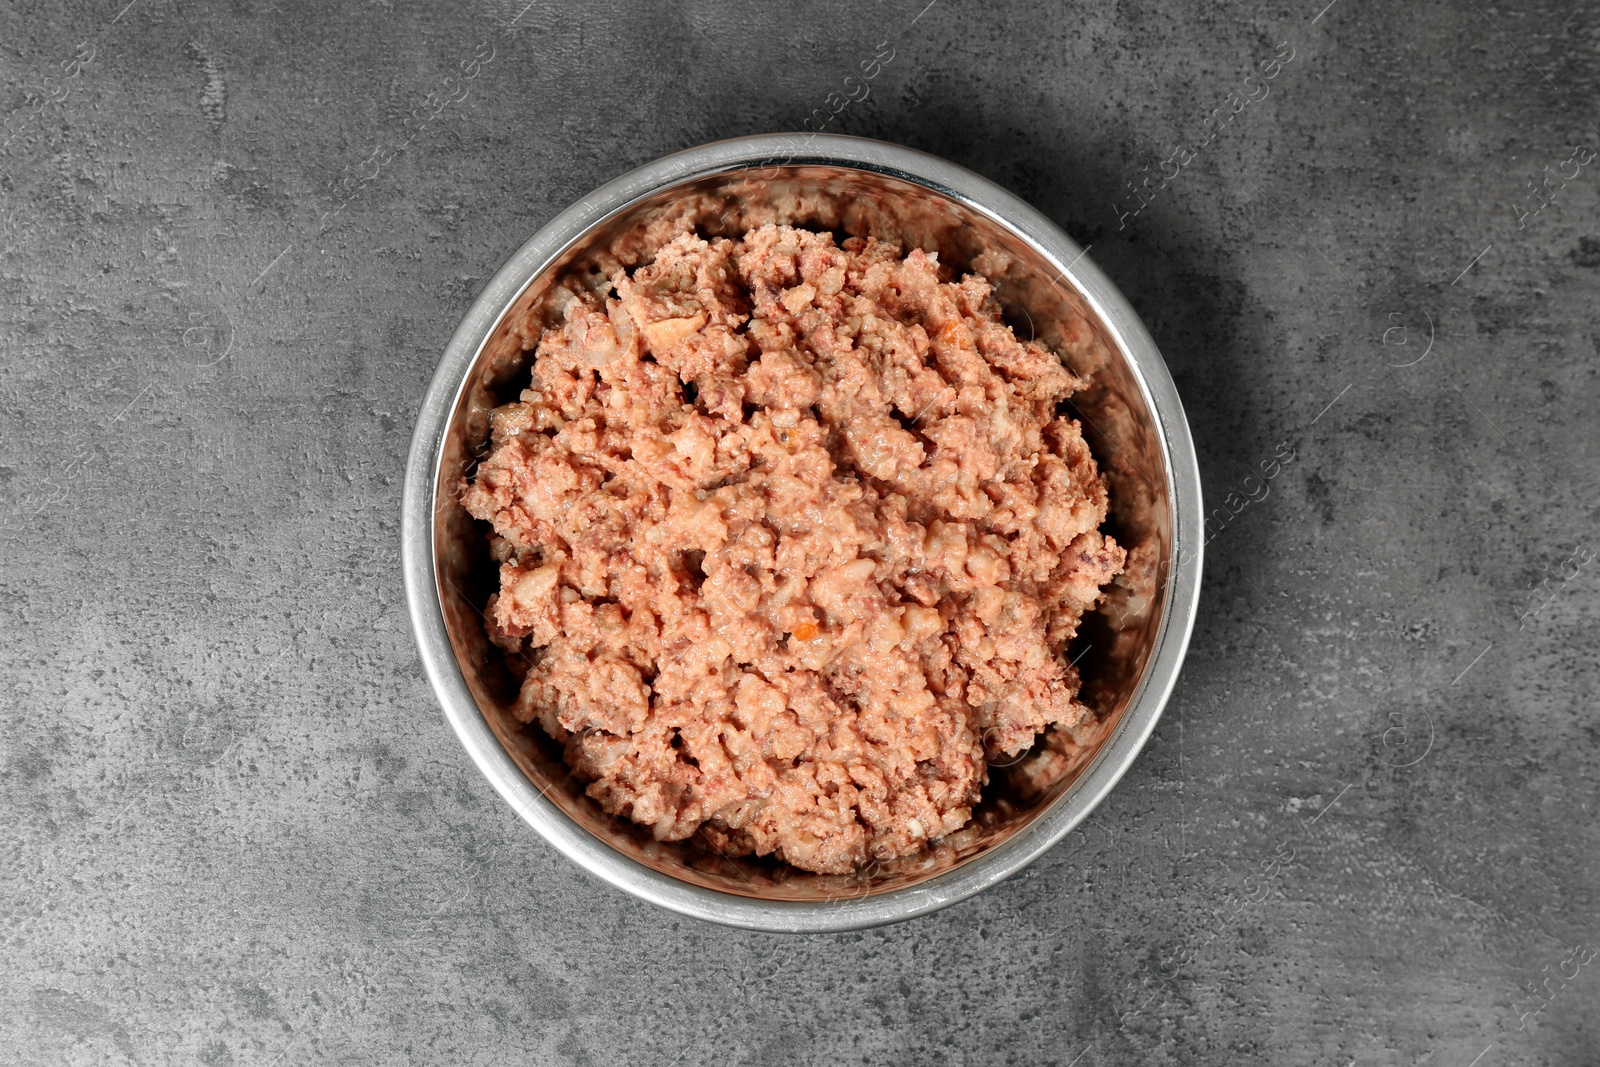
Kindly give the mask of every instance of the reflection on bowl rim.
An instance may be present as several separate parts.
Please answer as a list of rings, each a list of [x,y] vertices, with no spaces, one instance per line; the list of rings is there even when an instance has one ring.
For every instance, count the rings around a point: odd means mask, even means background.
[[[821,932],[864,928],[922,915],[965,899],[1021,871],[1074,829],[1106,796],[1141,751],[1161,714],[1184,659],[1198,603],[1203,539],[1198,465],[1177,391],[1154,342],[1127,301],[1076,244],[1042,214],[986,179],[942,159],[884,142],[834,135],[760,135],[707,144],[659,159],[608,183],[559,214],[514,254],[486,286],[455,331],[422,403],[407,463],[402,520],[402,563],[410,615],[424,666],[449,721],[481,773],[527,822],[570,860],[618,888],[675,912],[738,927],[784,932]],[[463,677],[443,617],[434,548],[435,491],[445,432],[479,352],[512,302],[562,253],[601,222],[645,197],[697,179],[760,167],[813,164],[870,171],[919,186],[989,218],[1032,248],[1083,300],[1125,361],[1156,423],[1165,462],[1172,545],[1166,595],[1145,669],[1111,734],[1066,791],[1010,836],[955,867],[907,887],[853,898],[824,901],[771,900],[728,893],[678,879],[628,857],[567,816],[532,783],[496,738]]]

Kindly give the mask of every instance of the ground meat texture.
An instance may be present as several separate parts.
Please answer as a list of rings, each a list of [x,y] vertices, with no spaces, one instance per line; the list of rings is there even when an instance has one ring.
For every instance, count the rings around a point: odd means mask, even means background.
[[[1090,715],[1063,650],[1126,556],[1099,528],[1107,512],[1107,491],[1077,423],[1057,411],[1083,385],[1044,344],[1015,338],[982,276],[952,277],[933,255],[871,240],[766,225],[735,241],[681,233],[646,264],[602,287],[573,285],[560,321],[538,340],[529,389],[492,414],[492,447],[462,490],[467,511],[490,524],[501,584],[486,612],[493,640],[530,660],[516,712],[565,744],[568,762],[604,809],[649,826],[662,841],[701,837],[728,854],[769,854],[808,871],[834,873],[916,852],[969,822],[992,759],[1010,761],[1050,725],[1075,729]]]

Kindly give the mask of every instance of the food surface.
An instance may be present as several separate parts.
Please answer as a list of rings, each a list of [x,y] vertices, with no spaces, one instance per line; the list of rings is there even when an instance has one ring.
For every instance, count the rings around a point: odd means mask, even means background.
[[[1107,513],[1106,487],[1077,423],[1059,409],[1083,385],[1044,344],[1015,338],[982,276],[954,277],[930,254],[868,239],[766,225],[733,240],[681,233],[633,272],[566,281],[560,321],[538,338],[530,388],[492,414],[492,446],[462,489],[466,510],[490,524],[501,587],[486,611],[491,638],[529,664],[515,712],[565,745],[567,761],[604,809],[650,827],[658,840],[702,839],[724,854],[768,854],[811,872],[836,873],[918,852],[969,822],[992,760],[1011,760],[1051,724],[1070,729],[1090,718],[1063,650],[1126,556],[1099,528]]]

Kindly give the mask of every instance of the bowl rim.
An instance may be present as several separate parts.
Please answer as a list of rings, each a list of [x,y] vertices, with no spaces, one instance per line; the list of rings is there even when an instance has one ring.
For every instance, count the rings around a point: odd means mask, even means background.
[[[1108,794],[1142,751],[1176,683],[1196,618],[1203,558],[1202,500],[1197,458],[1177,389],[1153,339],[1127,300],[1069,236],[1041,212],[987,179],[939,157],[887,142],[842,135],[763,134],[712,142],[659,158],[606,183],[556,215],[516,251],[485,286],[454,331],[420,405],[405,472],[401,522],[401,558],[409,614],[425,672],[451,726],[480,772],[521,817],[563,855],[593,875],[625,892],[673,912],[733,927],[784,933],[835,932],[866,928],[912,918],[958,903],[1020,872],[1073,831]],[[593,227],[644,198],[695,179],[762,166],[809,164],[867,170],[919,185],[990,218],[1030,246],[1080,294],[1120,350],[1155,419],[1166,468],[1172,539],[1168,594],[1147,665],[1115,729],[1064,793],[1010,837],[952,869],[906,888],[869,896],[819,902],[766,900],[693,885],[633,860],[568,817],[521,771],[495,735],[464,680],[446,629],[436,570],[434,535],[436,487],[445,433],[474,362],[502,315],[532,282]]]

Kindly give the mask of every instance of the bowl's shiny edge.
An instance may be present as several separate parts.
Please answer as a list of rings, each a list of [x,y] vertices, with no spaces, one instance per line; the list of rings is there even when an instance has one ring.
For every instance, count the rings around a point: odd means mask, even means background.
[[[865,928],[922,915],[967,898],[1017,873],[1068,834],[1102,801],[1143,748],[1175,683],[1196,615],[1202,562],[1201,505],[1198,466],[1177,391],[1152,339],[1122,295],[1069,237],[1039,212],[986,179],[937,157],[881,142],[841,136],[764,135],[708,144],[664,157],[619,177],[560,213],[511,256],[480,294],[451,338],[421,405],[406,468],[402,522],[402,564],[412,623],[427,674],[449,720],[477,767],[522,818],[572,861],[618,888],[680,914],[738,927],[779,932],[823,932]],[[737,168],[793,162],[862,167],[902,177],[967,204],[1020,234],[1086,298],[1131,364],[1134,376],[1160,426],[1172,512],[1171,586],[1148,666],[1116,729],[1067,795],[1007,840],[961,866],[913,887],[872,897],[824,903],[765,901],[688,885],[625,857],[570,820],[536,790],[496,740],[461,675],[445,628],[433,558],[432,518],[442,439],[465,379],[495,323],[528,284],[593,224],[664,187]]]

